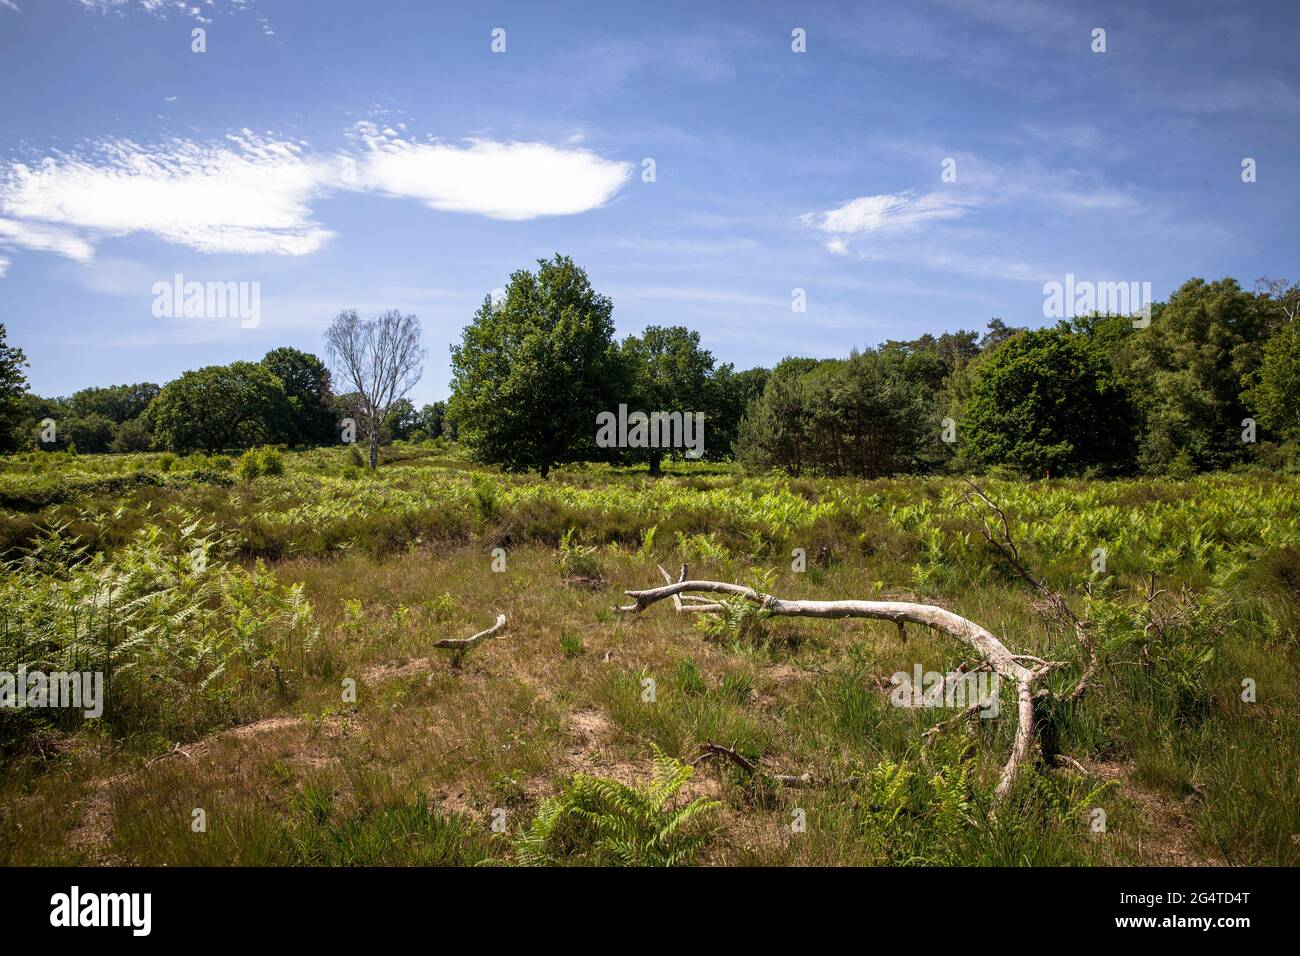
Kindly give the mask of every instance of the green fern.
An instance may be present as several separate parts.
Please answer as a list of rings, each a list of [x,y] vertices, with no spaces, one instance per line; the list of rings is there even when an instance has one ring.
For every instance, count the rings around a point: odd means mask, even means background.
[[[675,798],[694,770],[653,745],[653,777],[647,787],[630,786],[611,779],[578,774],[562,793],[543,802],[530,826],[514,840],[515,860],[522,865],[545,866],[562,864],[640,866],[670,866],[690,864],[711,834],[694,828],[690,821],[721,806],[717,801],[700,798],[679,807]]]

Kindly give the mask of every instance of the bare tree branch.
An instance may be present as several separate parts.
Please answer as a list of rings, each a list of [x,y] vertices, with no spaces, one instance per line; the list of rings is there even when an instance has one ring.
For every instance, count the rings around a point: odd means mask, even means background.
[[[963,499],[978,513],[982,513],[976,498],[996,515],[1001,527],[1000,540],[994,537],[982,521],[980,530],[986,541],[1004,557],[1020,577],[1027,582],[1044,601],[1052,616],[1073,632],[1087,660],[1084,671],[1068,699],[1074,701],[1080,698],[1098,668],[1098,658],[1088,630],[1088,623],[1077,617],[1060,593],[1048,587],[1044,580],[1031,574],[1024,563],[1010,531],[1009,521],[1000,506],[985,494],[973,480],[965,478],[972,491],[965,494]]]
[[[395,402],[406,395],[421,378],[426,351],[421,344],[421,329],[418,317],[391,310],[372,319],[362,320],[356,310],[346,310],[339,313],[325,333],[327,357],[342,379],[357,392],[369,442],[369,464],[372,469],[377,466],[379,433],[383,420]]]
[[[976,623],[937,606],[909,602],[849,600],[835,601],[784,600],[741,585],[724,582],[684,580],[686,571],[683,567],[682,579],[653,589],[625,591],[635,603],[614,608],[621,613],[639,613],[658,601],[673,598],[679,612],[704,609],[702,605],[687,605],[676,600],[687,592],[703,592],[739,597],[757,604],[773,616],[793,616],[836,619],[857,618],[889,620],[897,623],[914,623],[944,632],[975,650],[994,672],[1014,682],[1017,688],[1017,730],[1010,755],[1003,769],[994,794],[994,808],[998,807],[1009,792],[1020,770],[1033,751],[1035,683],[1051,671],[1064,666],[1064,662],[1041,662],[1030,668],[1020,662],[1027,657],[1012,654],[994,635]],[[708,609],[719,614],[723,606],[715,604]]]
[[[462,651],[467,650],[475,644],[479,642],[495,636],[506,627],[506,614],[500,613],[494,625],[467,638],[460,639],[450,638],[441,639],[431,645],[437,648],[448,648]]]

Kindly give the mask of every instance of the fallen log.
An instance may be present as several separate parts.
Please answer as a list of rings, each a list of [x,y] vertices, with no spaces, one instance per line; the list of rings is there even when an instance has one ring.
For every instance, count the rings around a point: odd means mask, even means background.
[[[678,612],[722,613],[724,605],[701,598],[699,594],[719,594],[756,603],[770,616],[834,619],[857,618],[888,620],[901,627],[910,622],[944,632],[977,652],[987,666],[1017,687],[1017,729],[1012,748],[994,793],[994,807],[1001,805],[1033,749],[1035,682],[1065,662],[1050,662],[1012,653],[991,632],[972,621],[938,606],[911,602],[851,600],[786,600],[734,583],[688,579],[685,564],[675,582],[662,567],[658,568],[668,583],[658,588],[625,591],[635,603],[614,608],[619,613],[640,613],[657,602],[671,598]]]
[[[506,627],[506,615],[502,613],[498,615],[494,625],[467,638],[460,639],[446,638],[434,642],[432,646],[438,648],[448,648],[462,651],[467,650],[478,642],[495,636]]]

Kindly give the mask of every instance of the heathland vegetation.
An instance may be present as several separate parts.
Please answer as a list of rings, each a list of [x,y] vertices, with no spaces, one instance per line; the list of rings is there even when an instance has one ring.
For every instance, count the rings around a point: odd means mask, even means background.
[[[451,400],[417,410],[396,391],[294,349],[189,373],[165,385],[88,389],[61,400],[26,393],[21,351],[0,349],[9,455],[0,458],[1,673],[99,670],[107,686],[102,718],[69,710],[0,708],[0,863],[768,863],[1300,863],[1300,477],[1295,476],[1300,349],[1285,293],[1247,293],[1231,280],[1189,282],[1136,326],[1130,317],[1090,316],[1032,333],[1006,326],[886,344],[834,361],[788,358],[769,371],[721,365],[688,329],[658,327],[616,343],[609,304],[568,259],[514,275],[504,297],[485,301],[454,351]],[[943,634],[887,621],[785,618],[768,605],[723,595],[716,613],[677,613],[670,602],[619,615],[624,591],[660,585],[685,563],[691,579],[741,583],[766,596],[925,602],[981,624],[1026,664],[1045,664],[1027,765],[1003,800],[995,790],[1017,734],[1015,686],[1002,685],[999,716],[895,706],[893,674],[978,670],[986,662]],[[683,460],[677,449],[600,447],[595,416],[618,407],[705,412],[704,460]],[[472,645],[445,642],[483,631],[501,613],[506,629]],[[410,373],[423,356],[409,347],[389,366]]]

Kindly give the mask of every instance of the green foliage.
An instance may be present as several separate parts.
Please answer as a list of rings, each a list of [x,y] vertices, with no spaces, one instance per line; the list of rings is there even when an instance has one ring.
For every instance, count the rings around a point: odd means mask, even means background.
[[[598,549],[594,546],[580,544],[575,529],[571,528],[563,533],[560,540],[557,556],[562,578],[567,582],[577,582],[591,584],[603,581],[604,569],[597,555]]]
[[[119,426],[128,421],[138,419],[145,411],[150,403],[159,393],[159,385],[146,382],[130,385],[85,388],[75,393],[67,400],[71,417],[85,418],[95,416],[101,417]]]
[[[621,399],[631,410],[647,412],[661,411],[706,414],[706,424],[712,416],[714,394],[712,388],[715,361],[711,353],[701,348],[699,333],[680,326],[666,327],[650,326],[639,336],[630,336],[621,344],[621,357],[630,379],[630,393]],[[650,474],[659,474],[662,460],[669,453],[662,448],[624,449],[625,461],[648,461]]]
[[[741,597],[720,597],[718,601],[723,611],[716,615],[698,615],[697,626],[705,633],[716,639],[725,640],[734,644],[760,640],[764,633],[764,623],[771,615],[759,605]]]
[[[421,796],[370,806],[339,820],[333,793],[309,785],[297,793],[298,815],[284,831],[285,857],[277,861],[280,865],[313,866],[471,866],[487,858],[487,841],[478,825],[460,815],[444,815],[431,809]]]
[[[28,361],[22,349],[7,344],[5,325],[0,322],[0,451],[10,451],[19,444],[14,430],[22,413],[21,397],[27,389],[27,383],[24,369],[28,367]]]
[[[293,348],[283,347],[268,352],[259,363],[280,380],[288,403],[288,414],[278,423],[282,426],[278,431],[268,429],[272,441],[293,445],[318,445],[331,443],[337,436],[332,408],[333,398],[330,373],[323,362],[316,356]]]
[[[121,454],[146,451],[152,446],[152,438],[144,422],[139,419],[131,419],[118,426],[110,447],[110,451]]]
[[[679,807],[675,798],[694,770],[652,745],[654,756],[653,781],[645,788],[630,786],[611,779],[579,775],[558,795],[543,801],[533,822],[514,841],[516,861],[526,866],[562,865],[676,866],[690,864],[710,837],[707,832],[694,831],[692,821],[719,808],[719,802],[700,798]]]
[[[241,456],[235,466],[235,472],[242,481],[250,482],[260,477],[283,477],[285,468],[282,455],[276,448],[266,446],[258,448],[250,449]]]
[[[965,456],[983,465],[1005,465],[1029,475],[1079,473],[1091,467],[1115,472],[1131,464],[1134,453],[1134,424],[1128,398],[1104,357],[1089,346],[1086,338],[1058,329],[1045,329],[1016,335],[999,346],[978,366],[969,402],[965,406],[958,426]]]
[[[450,426],[450,422],[447,416],[447,402],[437,401],[431,404],[427,404],[422,407],[417,415],[415,427],[410,436],[413,441],[427,441],[443,438],[454,439],[454,430]]]
[[[747,466],[756,469],[776,467],[796,476],[804,473],[876,477],[910,470],[921,460],[928,446],[938,443],[937,427],[928,438],[928,413],[916,388],[904,377],[897,363],[877,352],[855,353],[846,360],[827,360],[810,366],[803,362],[782,362],[768,379],[762,397],[751,405],[741,425],[736,451]]]
[[[1188,280],[1166,303],[1153,308],[1150,326],[1132,335],[1131,344],[1117,353],[1117,363],[1125,377],[1136,385],[1133,393],[1143,417],[1141,463],[1147,470],[1162,471],[1184,453],[1197,470],[1224,468],[1244,459],[1248,449],[1241,439],[1242,420],[1249,412],[1242,398],[1243,388],[1259,367],[1270,327],[1271,303],[1242,290],[1233,278],[1208,283],[1201,279]]]
[[[581,655],[583,650],[583,641],[581,635],[565,629],[561,634],[560,639],[560,647],[562,652],[566,658],[575,658]]]
[[[284,586],[259,562],[250,569],[228,561],[232,540],[192,515],[177,512],[168,526],[148,525],[110,556],[90,551],[64,524],[49,527],[20,558],[7,564],[0,582],[0,606],[5,607],[5,626],[0,642],[0,670],[103,671],[110,687],[103,720],[119,729],[192,733],[236,716],[261,695],[286,695],[299,677],[314,638],[311,609],[299,586]],[[71,716],[61,711],[38,711],[36,719],[58,720]]]
[[[270,477],[282,477],[284,473],[284,464],[282,456],[278,449],[271,447],[259,448],[260,471],[263,476]]]
[[[246,448],[273,440],[284,432],[292,418],[292,409],[280,379],[262,364],[236,361],[229,366],[211,366],[185,373],[165,386],[149,407],[147,415],[157,442],[175,452],[207,451],[214,452],[232,448]]]
[[[452,353],[452,392],[449,413],[456,421],[460,436],[480,460],[501,465],[506,471],[538,470],[545,477],[556,464],[596,457],[595,422],[598,412],[616,407],[616,396],[627,393],[620,383],[621,367],[613,341],[612,302],[592,289],[585,272],[566,257],[540,260],[537,273],[520,270],[512,275],[503,299],[496,304],[487,296]]]
[[[59,430],[59,438],[70,443],[80,454],[95,454],[107,452],[113,444],[116,436],[116,427],[111,420],[96,414],[91,414],[84,417],[71,419],[63,423]]]
[[[1244,398],[1255,413],[1261,426],[1287,438],[1300,437],[1300,321],[1293,320],[1274,335],[1264,347],[1261,366],[1252,378],[1250,387]]]
[[[729,362],[716,368],[710,381],[710,398],[708,402],[707,435],[705,446],[705,458],[711,460],[732,458],[735,454],[735,446],[739,438],[742,421],[748,408],[762,396],[770,371],[760,367],[737,372]]]
[[[410,399],[401,398],[393,402],[383,420],[381,428],[387,441],[409,441],[421,424],[421,418]]]

